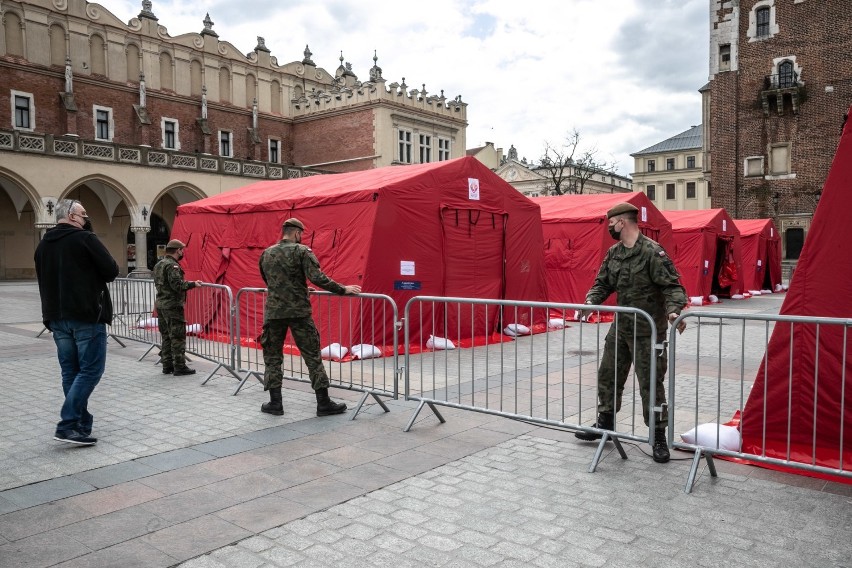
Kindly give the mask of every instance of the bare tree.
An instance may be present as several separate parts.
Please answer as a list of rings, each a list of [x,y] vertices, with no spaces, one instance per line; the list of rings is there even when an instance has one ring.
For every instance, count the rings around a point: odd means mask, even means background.
[[[589,149],[581,150],[581,135],[575,127],[567,136],[564,144],[558,147],[546,141],[544,153],[536,170],[546,177],[545,194],[559,195],[568,194],[582,194],[585,190],[586,182],[596,174],[603,174],[614,175],[615,163],[600,158],[598,149],[594,147]]]

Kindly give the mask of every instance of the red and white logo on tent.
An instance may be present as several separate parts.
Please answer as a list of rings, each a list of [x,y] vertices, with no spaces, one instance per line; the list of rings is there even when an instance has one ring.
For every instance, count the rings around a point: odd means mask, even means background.
[[[469,196],[469,200],[480,200],[480,191],[479,180],[475,178],[468,178]]]

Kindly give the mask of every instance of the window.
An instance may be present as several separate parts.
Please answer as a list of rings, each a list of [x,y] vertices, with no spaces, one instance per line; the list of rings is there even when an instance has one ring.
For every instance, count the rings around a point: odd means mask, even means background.
[[[419,134],[419,145],[420,163],[427,163],[432,161],[431,156],[432,145],[431,140],[431,136],[422,134]]]
[[[798,259],[802,250],[804,241],[804,229],[800,227],[795,228],[787,228],[784,234],[785,240],[785,258],[791,260]]]
[[[666,170],[674,170],[675,168],[675,159],[673,158],[667,158],[666,161]]]
[[[770,154],[769,173],[772,175],[784,175],[790,173],[790,148],[789,144],[783,144],[779,145],[773,145],[770,149]]]
[[[689,169],[695,168],[695,156],[688,156],[686,159],[686,167]]]
[[[404,163],[412,163],[412,132],[404,130],[398,130],[398,161]]]
[[[666,199],[669,200],[674,200],[675,198],[675,184],[673,183],[669,183],[665,185],[666,191]]]
[[[269,139],[268,161],[272,163],[280,163],[279,146],[280,142],[276,139]]]
[[[686,199],[696,199],[696,182],[686,182]]]
[[[438,161],[445,161],[450,159],[450,140],[445,138],[438,138]]]
[[[35,127],[35,122],[33,98],[33,94],[15,91],[11,91],[12,100],[12,104],[14,111],[12,118],[12,128],[20,130],[33,130]]]
[[[756,10],[756,33],[757,37],[765,37],[770,35],[770,7],[761,7]]]
[[[219,152],[220,156],[227,157],[233,157],[232,140],[232,132],[228,131],[220,130],[219,133]]]
[[[96,140],[107,141],[112,141],[114,129],[112,118],[112,109],[107,107],[93,106],[93,114],[95,137]]]
[[[650,172],[654,172],[655,170],[655,160],[648,160],[647,163],[647,171]]]
[[[647,185],[646,188],[646,193],[649,200],[654,201],[656,197],[655,192],[655,185]]]
[[[730,44],[719,45],[719,71],[729,71],[731,68],[731,48]]]
[[[162,147],[166,149],[180,150],[179,129],[179,122],[174,119],[164,117],[161,119],[162,137]]]
[[[758,157],[749,157],[745,158],[744,171],[744,177],[763,176],[763,164],[764,160],[762,156]]]
[[[796,84],[796,80],[794,72],[793,63],[788,60],[784,60],[778,66],[778,88],[788,88],[792,87]]]

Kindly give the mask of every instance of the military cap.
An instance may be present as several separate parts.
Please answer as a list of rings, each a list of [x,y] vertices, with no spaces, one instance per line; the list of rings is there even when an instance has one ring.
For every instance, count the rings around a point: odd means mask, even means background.
[[[607,218],[611,218],[617,215],[628,213],[634,213],[638,212],[638,208],[631,204],[632,203],[624,202],[616,205],[609,209],[607,213]]]
[[[295,218],[288,218],[283,224],[284,227],[291,226],[299,229],[303,231],[304,231],[304,225],[302,222]]]
[[[186,245],[182,242],[181,241],[176,239],[172,239],[167,243],[166,248],[167,249],[176,250],[181,249],[186,247]]]

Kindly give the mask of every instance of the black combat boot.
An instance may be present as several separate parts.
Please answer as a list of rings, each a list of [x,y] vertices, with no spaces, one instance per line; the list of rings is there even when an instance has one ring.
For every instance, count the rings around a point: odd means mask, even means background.
[[[670,459],[670,453],[667,444],[665,429],[657,428],[655,431],[655,438],[653,448],[653,460],[658,463],[667,463]]]
[[[185,366],[181,367],[176,367],[173,372],[174,376],[179,376],[192,375],[196,373],[196,370]]]
[[[165,374],[172,374],[174,371],[174,367],[171,365],[163,365],[162,369],[162,373]]]
[[[269,388],[270,397],[270,401],[261,405],[262,412],[279,416],[284,414],[283,409],[281,387]]]
[[[614,414],[602,412],[598,416],[597,422],[593,424],[592,427],[604,430],[614,430]],[[575,433],[575,437],[581,440],[588,441],[594,441],[602,438],[602,434],[591,432],[580,431]]]
[[[345,403],[338,403],[329,398],[328,392],[328,388],[320,388],[315,391],[317,402],[317,416],[325,416],[339,414],[344,412],[348,409]]]

